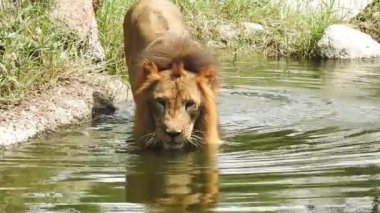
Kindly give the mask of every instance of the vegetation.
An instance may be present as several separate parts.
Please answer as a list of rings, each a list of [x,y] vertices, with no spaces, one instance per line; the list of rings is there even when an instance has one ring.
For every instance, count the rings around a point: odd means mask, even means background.
[[[357,26],[359,26],[360,30],[370,35],[376,40],[380,43],[380,0],[374,0],[370,5],[365,8],[359,15],[352,20],[352,23]]]
[[[325,28],[338,20],[333,17],[333,9],[328,5],[320,8],[317,12],[301,14],[297,11],[292,10],[280,3],[270,3],[270,0],[243,0],[239,1],[233,0],[175,0],[175,2],[180,8],[192,33],[205,44],[210,43],[215,43],[210,47],[223,46],[216,29],[218,25],[225,23],[235,24],[238,28],[241,22],[255,22],[263,25],[266,31],[256,34],[247,34],[242,32],[238,38],[226,47],[238,53],[254,52],[277,58],[282,57],[305,58],[312,57],[318,40],[320,39]],[[103,3],[102,8],[98,11],[97,16],[98,23],[101,34],[101,41],[106,51],[107,64],[112,72],[121,75],[125,73],[124,69],[122,27],[123,17],[127,9],[133,1],[129,0],[108,0]]]
[[[337,21],[333,16],[333,10],[331,6],[326,5],[311,13],[301,13],[298,11],[287,7],[281,2],[275,3],[269,0],[244,0],[238,1],[232,0],[214,1],[216,0],[194,1],[185,1],[177,0],[177,3],[181,6],[190,25],[201,40],[209,40],[218,41],[218,35],[215,31],[217,25],[224,23],[231,23],[239,26],[241,22],[251,22],[261,24],[265,30],[254,34],[249,34],[242,32],[232,48],[245,52],[252,50],[270,57],[285,57],[308,58],[313,55],[317,41],[320,39],[325,28],[329,25]]]
[[[97,13],[97,21],[100,34],[100,40],[103,47],[105,51],[106,58],[106,62],[109,73],[114,74],[121,76],[126,76],[125,66],[123,36],[123,31],[122,26],[125,14],[130,5],[135,1],[131,0],[109,0],[103,2],[101,7]]]
[[[19,8],[15,8],[10,11],[0,10],[0,104],[12,104],[16,103],[28,95],[45,89],[54,84],[69,71],[67,64],[71,61],[76,61],[76,64],[90,62],[85,56],[86,49],[84,44],[80,43],[73,33],[53,23],[47,14],[48,5],[47,1],[42,1],[32,4],[28,1],[23,1]]]
[[[332,15],[334,11],[327,5],[312,13],[307,14],[292,10],[280,3],[273,3],[269,0],[173,0],[180,7],[191,30],[202,42],[212,47],[224,47],[232,50],[233,54],[253,52],[272,57],[284,57],[307,58],[312,57],[317,42],[328,25],[337,21]],[[77,64],[85,64],[88,69],[90,61],[86,55],[86,44],[78,42],[73,33],[52,22],[47,15],[49,0],[30,2],[30,0],[23,0],[21,7],[11,12],[0,10],[0,104],[15,103],[31,93],[45,89],[50,86],[55,84],[66,75],[68,61],[73,61]],[[111,74],[125,77],[125,64],[123,54],[123,37],[122,28],[123,16],[133,0],[104,0],[102,5],[97,14],[101,42],[105,50],[107,71]],[[225,23],[234,24],[239,27],[242,22],[252,22],[261,24],[265,30],[257,33],[249,34],[242,31],[237,38],[226,45],[222,42],[216,30],[218,25]],[[232,54],[229,50],[227,54]]]

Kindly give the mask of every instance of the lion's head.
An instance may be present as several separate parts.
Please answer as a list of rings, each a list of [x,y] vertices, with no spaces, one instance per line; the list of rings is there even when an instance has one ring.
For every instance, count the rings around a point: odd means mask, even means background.
[[[141,58],[136,74],[133,91],[136,104],[135,132],[142,145],[148,148],[179,149],[186,147],[198,147],[206,143],[213,143],[218,139],[215,100],[215,92],[217,83],[216,72],[216,64],[212,62],[211,57],[196,43],[186,37],[188,36],[175,38],[164,38],[155,42],[147,48]]]

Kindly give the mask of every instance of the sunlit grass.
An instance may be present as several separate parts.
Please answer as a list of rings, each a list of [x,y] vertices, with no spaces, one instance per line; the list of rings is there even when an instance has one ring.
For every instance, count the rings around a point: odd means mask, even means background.
[[[310,58],[313,54],[318,40],[320,39],[325,28],[338,20],[333,15],[332,4],[328,4],[311,13],[302,13],[291,9],[280,3],[272,3],[268,0],[255,1],[251,0],[179,0],[174,0],[184,15],[186,23],[194,35],[205,44],[209,42],[216,42],[220,41],[219,35],[216,31],[217,26],[221,24],[230,23],[239,26],[241,22],[252,22],[262,24],[266,30],[259,34],[247,34],[241,33],[237,40],[227,47],[232,55],[237,52],[242,54],[247,52],[262,54],[266,56],[277,57]],[[104,2],[97,14],[97,19],[100,32],[101,42],[106,52],[107,66],[111,73],[121,75],[125,75],[125,63],[123,53],[123,36],[122,25],[124,16],[127,9],[134,1],[129,0],[110,0]]]
[[[121,76],[126,76],[126,68],[124,56],[123,31],[122,24],[123,24],[124,16],[127,10],[133,1],[131,0],[109,0],[103,2],[102,6],[99,10],[96,15],[100,34],[100,39],[103,47],[105,51],[107,69],[111,74],[115,74]]]
[[[3,50],[0,53],[0,104],[5,104],[16,103],[27,96],[55,84],[61,76],[65,74],[65,68],[68,61],[86,61],[86,51],[85,44],[79,43],[73,33],[53,23],[47,14],[47,4],[42,2],[33,4],[24,1],[22,7],[9,11],[0,10],[0,44]]]
[[[205,41],[215,40],[216,41],[220,40],[215,30],[218,25],[228,23],[234,24],[239,27],[241,22],[251,22],[261,24],[265,29],[262,33],[252,34],[240,33],[240,37],[233,44],[230,48],[240,50],[243,52],[254,52],[262,54],[266,56],[281,57],[310,58],[313,55],[317,42],[321,37],[324,30],[329,25],[338,21],[333,15],[332,3],[322,6],[315,11],[302,13],[294,9],[287,8],[282,2],[274,3],[268,0],[257,1],[247,0],[236,1],[232,0],[223,0],[217,1],[213,0],[195,1],[186,0],[188,1],[177,0],[176,2],[180,5],[188,23],[197,37]]]
[[[280,3],[272,3],[268,0],[172,0],[178,5],[185,17],[186,22],[191,32],[204,44],[221,42],[216,29],[218,25],[228,23],[234,24],[239,27],[241,22],[252,22],[261,24],[265,28],[263,32],[251,34],[241,33],[239,37],[229,45],[225,47],[225,53],[231,55],[251,53],[261,54],[272,57],[283,57],[306,58],[313,56],[316,44],[327,26],[338,21],[333,15],[333,10],[328,4],[311,13],[301,13],[287,7]],[[59,82],[60,77],[65,74],[65,67],[68,61],[80,64],[91,64],[86,55],[86,44],[79,42],[73,33],[58,26],[47,15],[49,0],[36,1],[33,5],[29,0],[23,0],[21,8],[10,11],[0,10],[0,104],[15,103],[32,93],[43,90]],[[124,55],[122,26],[124,14],[134,0],[104,0],[102,6],[97,13],[97,19],[101,43],[105,51],[107,72],[119,76],[126,77],[126,69]]]

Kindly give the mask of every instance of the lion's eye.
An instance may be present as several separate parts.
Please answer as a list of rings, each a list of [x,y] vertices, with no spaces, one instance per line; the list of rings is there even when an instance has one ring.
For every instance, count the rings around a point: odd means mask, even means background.
[[[157,98],[156,100],[155,98],[156,103],[157,103],[162,106],[165,106],[166,104],[166,103],[165,99],[161,98]]]
[[[185,102],[185,108],[187,109],[191,108],[195,106],[195,102],[191,100],[189,100]]]

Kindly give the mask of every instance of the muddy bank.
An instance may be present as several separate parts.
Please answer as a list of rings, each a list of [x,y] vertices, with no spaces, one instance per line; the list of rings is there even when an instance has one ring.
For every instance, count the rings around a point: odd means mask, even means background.
[[[53,131],[60,126],[77,123],[90,118],[100,113],[110,113],[122,107],[132,104],[132,97],[129,91],[129,87],[119,80],[107,75],[99,74],[84,74],[79,77],[71,77],[62,81],[56,86],[14,106],[0,109],[0,146],[6,146],[17,143],[26,141],[40,133],[48,131]]]

